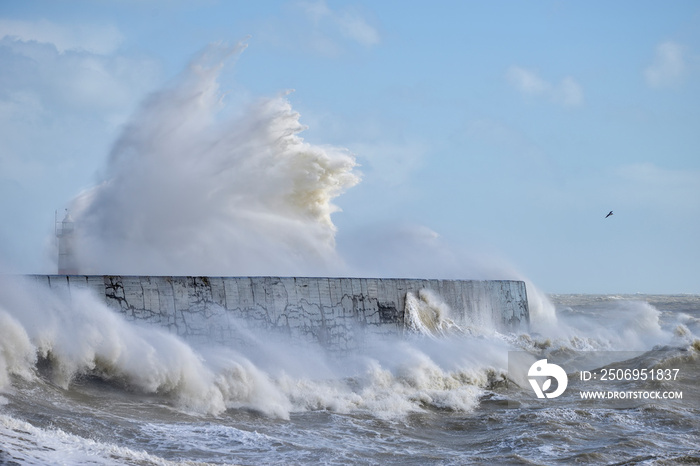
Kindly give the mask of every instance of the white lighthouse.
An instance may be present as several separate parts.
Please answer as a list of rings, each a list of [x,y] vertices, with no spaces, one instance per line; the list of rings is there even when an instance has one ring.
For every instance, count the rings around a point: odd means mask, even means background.
[[[78,273],[74,250],[74,235],[75,233],[73,220],[66,208],[66,214],[62,222],[56,224],[56,235],[58,239],[58,274],[65,275],[74,275]]]

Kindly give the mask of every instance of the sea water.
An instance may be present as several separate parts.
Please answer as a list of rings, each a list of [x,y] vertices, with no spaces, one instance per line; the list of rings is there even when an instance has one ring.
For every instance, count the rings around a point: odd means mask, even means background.
[[[406,299],[408,331],[400,336],[366,340],[366,346],[345,354],[268,334],[242,331],[229,346],[201,345],[180,339],[163,329],[128,322],[86,291],[74,290],[68,299],[0,276],[0,464],[344,464],[593,463],[700,462],[699,338],[700,296],[541,296],[528,286],[531,316],[530,328],[506,334],[487,322],[456,326],[449,309],[429,290]],[[227,57],[235,57],[245,45],[208,47],[171,86],[147,96],[114,143],[100,183],[77,197],[70,209],[75,222],[74,253],[81,273],[188,275],[426,276],[428,268],[447,278],[484,277],[484,271],[467,272],[463,267],[475,259],[453,261],[454,254],[434,254],[435,233],[427,229],[429,241],[396,242],[406,234],[390,235],[362,254],[380,264],[355,264],[336,249],[335,198],[361,181],[355,156],[343,148],[313,144],[300,137],[304,126],[285,95],[253,100],[219,91],[218,77]],[[683,399],[607,403],[536,397],[527,377],[513,374],[513,354],[525,355],[533,363],[547,359],[550,364],[605,352],[601,367],[616,362],[631,370],[678,369],[680,378],[672,389],[682,391]],[[602,391],[640,389],[629,381],[607,385],[598,379],[587,386]],[[584,382],[571,372],[566,395],[580,391]],[[449,270],[442,257],[460,264]],[[647,380],[641,390],[658,389]],[[490,278],[514,275],[495,271]]]
[[[254,334],[230,346],[195,346],[158,328],[129,323],[85,291],[65,299],[35,288],[28,292],[20,285],[4,283],[0,295],[0,464],[300,464],[464,464],[484,462],[519,464],[584,463],[667,464],[700,462],[700,370],[700,295],[659,296],[555,295],[542,299],[553,306],[548,310],[533,305],[530,329],[508,334],[487,326],[457,328],[450,320],[450,309],[440,304],[431,314],[413,303],[405,311],[413,314],[413,330],[402,336],[369,342],[366,348],[345,354],[279,339],[274,335]],[[570,399],[537,400],[527,383],[516,383],[509,371],[509,358],[514,352],[530,354],[533,360],[584,354],[620,354],[624,361],[604,361],[638,369],[675,368],[682,375],[674,386],[684,397],[672,400],[634,400],[626,405],[574,402]],[[581,386],[576,374],[569,374],[569,391]],[[599,381],[591,387],[608,390],[613,386]],[[439,299],[428,292],[424,304]]]

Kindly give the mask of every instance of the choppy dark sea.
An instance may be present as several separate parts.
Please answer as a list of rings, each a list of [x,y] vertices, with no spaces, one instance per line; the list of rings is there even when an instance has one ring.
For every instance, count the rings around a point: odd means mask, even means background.
[[[158,329],[131,325],[89,299],[70,304],[42,296],[10,296],[0,300],[0,464],[396,464],[550,464],[575,462],[597,464],[700,464],[700,296],[696,295],[552,295],[533,308],[530,330],[507,335],[489,327],[449,328],[433,321],[432,332],[418,327],[413,335],[376,343],[354,354],[328,354],[318,347],[288,347],[264,335],[253,335],[243,347],[194,346]],[[568,371],[567,396],[539,400],[528,383],[509,373],[509,358],[515,351],[535,360],[568,360],[587,354],[605,354],[608,361],[589,362],[588,369],[615,367],[629,369],[627,380],[581,381],[577,371]],[[575,399],[583,388],[596,391],[655,392],[672,391],[683,395],[672,399],[626,399],[624,403]],[[663,374],[672,369],[674,380],[640,380],[640,374]]]

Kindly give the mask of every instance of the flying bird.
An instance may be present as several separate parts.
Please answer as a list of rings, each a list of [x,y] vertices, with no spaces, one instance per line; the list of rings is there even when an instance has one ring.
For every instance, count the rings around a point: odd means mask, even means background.
[[[607,218],[613,215],[613,211],[610,211],[606,216],[605,218]]]

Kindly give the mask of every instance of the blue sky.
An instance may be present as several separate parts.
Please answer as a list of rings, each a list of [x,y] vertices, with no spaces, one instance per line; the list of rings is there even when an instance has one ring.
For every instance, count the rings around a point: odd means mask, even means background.
[[[0,270],[35,274],[54,271],[53,216],[82,191],[100,182],[113,144],[144,98],[169,85],[208,44],[247,42],[248,48],[222,71],[218,81],[231,113],[239,111],[235,103],[294,90],[287,98],[307,129],[300,136],[314,144],[346,148],[356,156],[362,181],[335,199],[336,248],[348,263],[362,263],[367,274],[463,278],[526,277],[546,292],[619,293],[700,293],[700,5],[696,1],[540,2],[265,1],[4,1],[0,5],[0,236]]]

